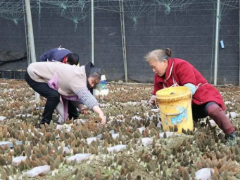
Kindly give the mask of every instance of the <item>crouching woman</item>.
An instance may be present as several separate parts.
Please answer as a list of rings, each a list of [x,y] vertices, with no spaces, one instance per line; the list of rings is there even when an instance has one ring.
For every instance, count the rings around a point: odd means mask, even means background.
[[[85,105],[90,109],[97,113],[101,119],[101,124],[105,125],[106,121],[106,117],[103,112],[99,106],[98,102],[94,96],[90,92],[87,86],[91,86],[94,87],[100,80],[101,74],[99,68],[94,67],[90,71],[90,75],[87,77],[84,65],[80,67],[76,66],[69,66],[69,65],[57,62],[47,63],[49,62],[37,62],[29,65],[26,72],[25,79],[31,88],[42,96],[46,98],[46,102],[44,110],[40,124],[49,124],[52,119],[53,112],[60,102],[64,103],[65,110],[67,109],[69,119],[76,119],[78,115],[76,107],[71,104],[68,100],[73,101],[78,101]]]
[[[184,60],[176,58],[172,58],[172,52],[168,47],[165,51],[160,49],[151,51],[146,55],[146,59],[155,74],[154,77],[154,89],[152,95],[153,95],[149,101],[150,105],[154,105],[156,101],[156,92],[161,89],[176,86],[185,86],[190,88],[192,95],[192,104],[193,118],[195,121],[200,118],[203,118],[207,116],[211,117],[216,123],[223,131],[225,133],[225,137],[227,141],[227,145],[234,145],[238,142],[235,133],[235,129],[232,125],[230,121],[226,116],[224,112],[225,106],[222,98],[218,90],[211,85],[207,81],[198,70],[195,69],[193,65]]]

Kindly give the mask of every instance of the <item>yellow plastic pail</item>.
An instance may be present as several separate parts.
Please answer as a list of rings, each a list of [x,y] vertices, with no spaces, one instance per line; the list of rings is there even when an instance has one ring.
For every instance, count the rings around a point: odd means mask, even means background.
[[[156,92],[157,103],[160,111],[160,115],[162,123],[163,129],[165,131],[169,131],[170,127],[174,130],[174,126],[177,126],[178,131],[176,132],[181,133],[182,133],[182,129],[192,131],[193,129],[192,109],[191,104],[191,92],[189,88],[187,87],[182,86],[179,86],[175,87],[171,87],[160,90]]]

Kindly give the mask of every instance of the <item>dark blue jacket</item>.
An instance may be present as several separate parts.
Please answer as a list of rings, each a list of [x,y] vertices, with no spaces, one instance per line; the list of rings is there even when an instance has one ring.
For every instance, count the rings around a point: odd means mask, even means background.
[[[49,51],[41,55],[39,59],[40,63],[42,61],[57,61],[62,62],[64,58],[67,54],[72,53],[70,50],[63,48],[56,48],[52,49]]]

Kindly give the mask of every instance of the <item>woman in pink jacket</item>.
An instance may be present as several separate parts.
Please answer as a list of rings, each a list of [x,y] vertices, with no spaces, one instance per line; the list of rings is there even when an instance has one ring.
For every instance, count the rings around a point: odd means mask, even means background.
[[[40,124],[49,124],[52,118],[52,114],[60,101],[61,98],[68,100],[76,99],[98,114],[101,119],[101,123],[103,126],[106,122],[106,118],[103,112],[99,106],[98,102],[88,89],[88,86],[94,87],[100,80],[101,74],[100,69],[95,67],[89,68],[88,76],[84,66],[79,67],[77,66],[72,66],[58,62],[37,62],[29,65],[26,72],[25,79],[31,88],[47,99],[42,117]],[[77,119],[76,108],[71,104],[73,103],[68,103],[68,107],[69,119]]]
[[[164,88],[176,86],[185,86],[190,88],[192,95],[192,106],[193,118],[196,122],[198,118],[203,118],[207,116],[211,117],[222,130],[226,134],[225,137],[227,141],[227,145],[235,145],[237,141],[236,140],[235,130],[230,121],[226,116],[224,111],[225,107],[223,100],[218,90],[211,85],[207,81],[201,74],[198,70],[195,69],[193,65],[184,60],[176,58],[172,58],[172,51],[168,48],[165,50],[158,49],[150,52],[146,55],[146,59],[155,74],[154,77],[154,88],[150,102],[149,100],[150,105],[154,105],[156,101],[156,92]]]

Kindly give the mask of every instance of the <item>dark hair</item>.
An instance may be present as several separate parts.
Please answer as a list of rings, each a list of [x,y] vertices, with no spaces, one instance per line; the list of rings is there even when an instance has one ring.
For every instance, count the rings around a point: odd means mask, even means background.
[[[91,67],[90,70],[89,78],[90,77],[98,78],[100,81],[101,77],[101,68],[93,67]]]
[[[66,55],[67,59],[67,62],[71,65],[78,65],[79,61],[79,55],[75,53],[70,53]]]
[[[84,66],[85,66],[85,70],[87,78],[86,77],[87,81],[87,87],[92,94],[93,94],[93,87],[91,87],[89,83],[88,78],[89,77],[97,78],[97,79],[101,80],[101,69],[94,66],[95,65],[91,62],[87,62]]]
[[[170,48],[166,48],[165,50],[159,49],[158,49],[151,51],[148,53],[147,54],[145,57],[146,61],[150,61],[148,60],[153,59],[160,61],[163,61],[165,59],[169,60],[167,59],[172,56],[172,52]]]
[[[172,50],[170,48],[166,48],[165,51],[166,55],[169,57],[173,56],[172,55]]]

